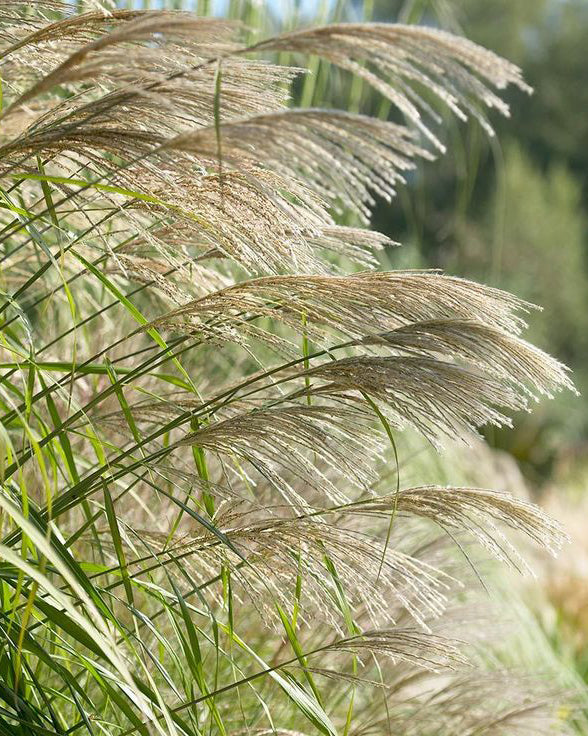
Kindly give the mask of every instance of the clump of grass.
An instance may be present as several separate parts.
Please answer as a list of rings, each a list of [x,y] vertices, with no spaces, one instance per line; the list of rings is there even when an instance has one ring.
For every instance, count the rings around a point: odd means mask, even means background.
[[[2,107],[0,138],[2,294],[0,629],[0,733],[38,734],[369,733],[467,734],[565,731],[555,687],[516,677],[492,655],[495,624],[468,607],[460,554],[474,565],[473,542],[520,570],[526,565],[504,530],[513,529],[555,553],[565,535],[540,509],[504,494],[474,488],[404,487],[394,437],[406,425],[439,447],[447,438],[468,441],[480,426],[508,424],[508,413],[572,385],[563,366],[520,338],[529,305],[504,292],[434,272],[378,272],[375,252],[391,243],[376,232],[338,224],[337,215],[350,211],[367,226],[375,196],[391,199],[417,161],[443,148],[435,131],[441,104],[462,118],[474,114],[490,132],[483,109],[508,110],[496,92],[511,84],[526,89],[518,68],[462,38],[429,28],[353,23],[285,33],[248,47],[240,44],[237,25],[180,12],[99,9],[79,15],[62,3],[7,4],[0,8]],[[300,70],[263,61],[262,54],[315,55],[364,79],[401,111],[406,123],[397,124],[338,110],[288,108],[288,89]],[[397,467],[382,471],[393,444]],[[388,492],[375,491],[388,478]]]

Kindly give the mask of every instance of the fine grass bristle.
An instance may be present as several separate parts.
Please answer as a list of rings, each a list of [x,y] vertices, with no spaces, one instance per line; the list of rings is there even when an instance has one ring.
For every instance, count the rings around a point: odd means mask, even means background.
[[[469,442],[483,425],[509,425],[511,413],[572,386],[566,367],[521,338],[531,305],[507,293],[434,271],[379,271],[378,251],[398,244],[367,228],[377,199],[391,200],[420,161],[442,153],[441,112],[477,119],[491,133],[485,110],[509,111],[499,92],[510,85],[529,91],[517,67],[463,38],[420,26],[354,23],[287,32],[246,46],[239,23],[182,12],[127,10],[44,1],[0,4],[0,236],[1,250],[0,405],[0,734],[73,734],[201,736],[205,734],[392,734],[430,736],[570,733],[556,672],[549,681],[517,662],[507,667],[501,615],[485,626],[475,607],[490,556],[523,572],[529,568],[514,536],[554,553],[566,539],[562,529],[536,506],[498,491],[405,483],[400,436],[405,427],[440,449],[449,441]],[[395,106],[400,123],[343,110],[289,107],[292,87],[310,57],[318,57],[362,79]],[[285,53],[301,67],[275,63]]]

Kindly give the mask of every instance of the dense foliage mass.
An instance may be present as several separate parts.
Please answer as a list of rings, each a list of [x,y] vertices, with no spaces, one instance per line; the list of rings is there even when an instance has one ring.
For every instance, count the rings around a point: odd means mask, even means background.
[[[553,553],[564,539],[560,528],[534,505],[492,490],[405,485],[396,437],[406,427],[438,447],[448,440],[470,440],[480,426],[509,424],[508,414],[571,385],[565,367],[520,337],[531,305],[505,292],[433,271],[379,271],[375,253],[391,241],[366,228],[375,196],[390,199],[418,160],[442,153],[439,109],[477,118],[490,134],[485,109],[509,110],[498,93],[510,84],[527,91],[517,67],[461,37],[421,26],[355,23],[294,30],[245,46],[232,22],[177,12],[97,9],[77,15],[70,5],[49,2],[0,4],[2,107],[0,138],[0,237],[2,245],[1,367],[0,734],[95,734],[310,733],[497,734],[569,732],[558,680],[521,675],[494,613],[477,608],[468,591],[477,585],[479,549],[520,570],[527,566],[509,538],[516,531]],[[403,122],[391,122],[344,110],[289,107],[289,88],[303,70],[275,62],[284,55],[300,63],[313,54],[365,81],[399,111]],[[350,211],[363,227],[340,224]]]

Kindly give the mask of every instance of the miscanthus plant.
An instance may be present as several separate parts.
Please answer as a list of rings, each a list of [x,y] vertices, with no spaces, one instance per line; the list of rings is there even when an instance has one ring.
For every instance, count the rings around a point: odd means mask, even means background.
[[[392,244],[367,228],[374,197],[390,198],[417,161],[443,152],[437,128],[442,110],[478,118],[489,131],[485,108],[508,109],[496,92],[511,84],[525,90],[518,68],[464,39],[424,27],[375,24],[336,25],[284,33],[246,48],[234,23],[177,12],[95,9],[77,15],[71,5],[48,1],[23,4],[0,3],[2,106],[0,125],[1,359],[0,734],[369,734],[498,734],[566,732],[557,683],[508,669],[499,626],[507,612],[472,603],[468,588],[479,588],[476,547],[518,569],[526,568],[511,539],[511,531],[553,552],[562,542],[562,530],[536,507],[502,493],[476,488],[406,487],[396,439],[405,427],[434,445],[470,438],[484,424],[507,424],[509,413],[571,384],[562,365],[520,338],[528,305],[507,293],[432,271],[381,272],[376,251]],[[300,63],[315,55],[370,84],[400,112],[397,123],[331,109],[290,109],[288,91],[301,69],[274,64],[282,53]],[[358,227],[338,225],[350,212]]]

